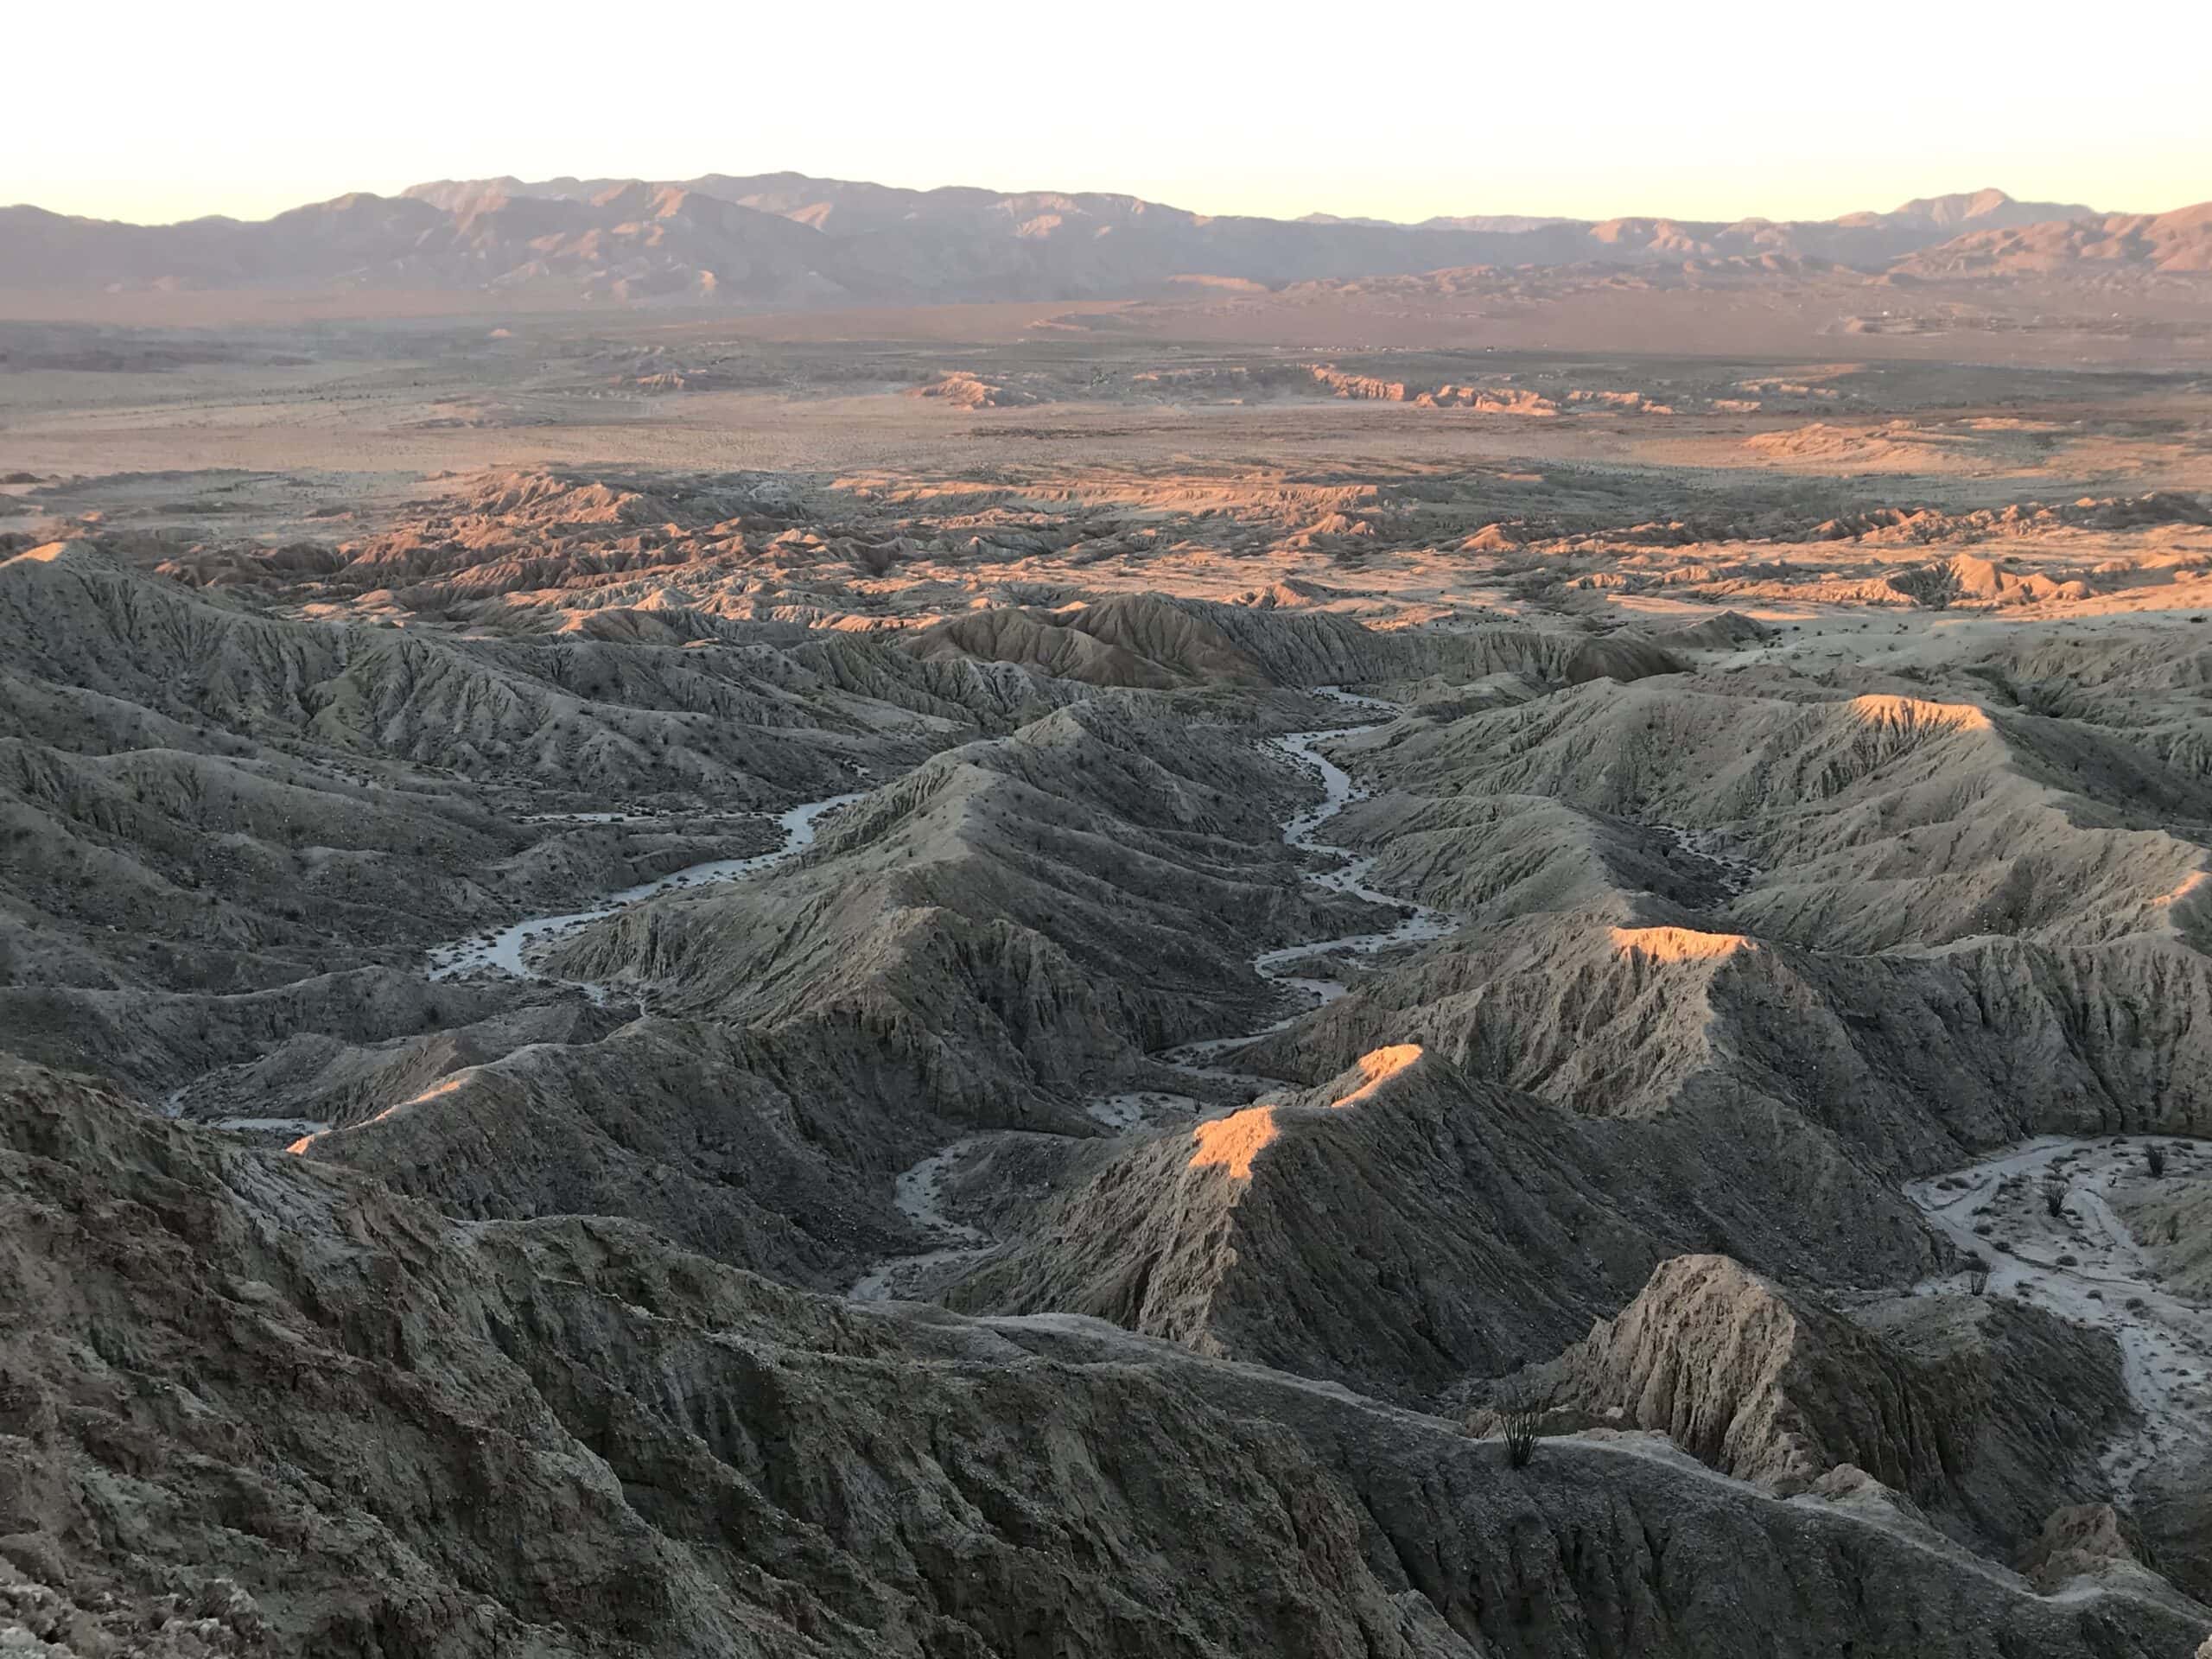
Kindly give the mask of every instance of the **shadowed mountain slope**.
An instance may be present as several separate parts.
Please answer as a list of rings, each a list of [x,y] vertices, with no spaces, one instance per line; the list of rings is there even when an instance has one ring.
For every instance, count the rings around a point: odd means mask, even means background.
[[[1416,1400],[1540,1357],[1548,1342],[1570,1340],[1598,1311],[1617,1307],[1681,1241],[1724,1236],[1741,1253],[1798,1275],[1839,1284],[1921,1276],[1942,1252],[1904,1201],[1866,1177],[1826,1136],[1777,1116],[1763,1122],[1604,1122],[1579,1120],[1527,1096],[1470,1078],[1445,1059],[1406,1043],[1378,1049],[1320,1088],[1270,1095],[1237,1113],[1121,1144],[1028,1224],[1027,1241],[982,1263],[951,1293],[955,1305],[980,1311],[1081,1311],[1217,1356],[1246,1358]],[[1776,1204],[1746,1201],[1748,1193],[1785,1192]]]
[[[600,1219],[456,1226],[359,1177],[308,1160],[230,1148],[53,1076],[10,1065],[0,1079],[0,1347],[2,1595],[77,1651],[124,1640],[168,1657],[308,1650],[332,1656],[1018,1654],[1042,1642],[1066,1656],[1202,1656],[1267,1649],[1324,1659],[1830,1653],[1840,1640],[1872,1650],[2145,1658],[2183,1651],[2203,1627],[2200,1611],[2094,1587],[2052,1599],[1929,1538],[1821,1504],[1787,1504],[1646,1450],[1559,1442],[1524,1471],[1446,1424],[1255,1370],[1219,1366],[1084,1321],[970,1321],[912,1307],[859,1311],[673,1251],[633,1224]]]

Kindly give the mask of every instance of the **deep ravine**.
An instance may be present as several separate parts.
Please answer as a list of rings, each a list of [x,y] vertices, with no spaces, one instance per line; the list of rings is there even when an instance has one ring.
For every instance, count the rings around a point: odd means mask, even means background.
[[[1349,805],[1366,796],[1346,772],[1317,752],[1320,743],[1366,729],[1402,712],[1398,704],[1325,686],[1314,689],[1319,696],[1382,717],[1351,725],[1287,734],[1270,740],[1268,746],[1321,779],[1323,800],[1293,815],[1282,825],[1282,840],[1296,850],[1333,855],[1343,861],[1334,868],[1303,872],[1306,881],[1406,913],[1395,926],[1261,950],[1251,957],[1253,968],[1265,980],[1303,994],[1297,1007],[1257,1029],[1181,1044],[1155,1058],[1198,1080],[1264,1090],[1282,1087],[1281,1082],[1216,1064],[1219,1057],[1281,1029],[1349,992],[1341,979],[1293,971],[1299,964],[1341,951],[1366,955],[1446,937],[1458,924],[1449,913],[1399,898],[1367,883],[1377,858],[1352,855],[1320,840],[1320,830]],[[944,1148],[901,1173],[895,1185],[900,1211],[944,1242],[932,1250],[879,1262],[860,1278],[849,1294],[858,1300],[881,1300],[914,1288],[938,1268],[987,1255],[999,1242],[944,1215],[938,1197],[944,1175],[955,1162],[991,1138],[974,1135]],[[1213,1108],[1198,1096],[1138,1090],[1100,1097],[1088,1103],[1089,1114],[1110,1128],[1130,1129],[1204,1116]]]

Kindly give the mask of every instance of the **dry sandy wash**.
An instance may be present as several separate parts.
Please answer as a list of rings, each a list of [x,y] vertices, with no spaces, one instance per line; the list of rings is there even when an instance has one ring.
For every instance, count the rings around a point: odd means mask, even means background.
[[[1562,318],[1573,284],[1518,296],[1491,277],[1235,287],[1111,303],[725,317],[508,311],[461,321],[0,324],[0,1647],[40,1656],[849,1656],[1377,1659],[1870,1654],[2186,1659],[2212,1631],[2212,372],[2194,323],[2131,317],[2088,364],[2080,317],[1945,311],[1941,327],[1831,330],[1783,358],[1390,347],[1406,307]],[[1717,337],[1739,290],[1645,264],[1611,316],[1688,304]],[[1998,226],[1975,258],[2059,257]]]

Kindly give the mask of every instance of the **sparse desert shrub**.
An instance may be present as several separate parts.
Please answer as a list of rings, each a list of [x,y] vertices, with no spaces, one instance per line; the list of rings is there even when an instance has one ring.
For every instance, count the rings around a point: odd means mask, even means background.
[[[1969,1256],[1965,1262],[1967,1286],[1971,1294],[1978,1297],[1986,1294],[1991,1277],[1991,1263],[1980,1256]]]
[[[2042,1185],[2041,1192],[2048,1214],[2055,1218],[2063,1214],[2066,1198],[2069,1190],[2068,1182],[2063,1175],[2054,1173],[2044,1176]]]
[[[1962,595],[1961,583],[1956,573],[1947,564],[1931,564],[1890,576],[1887,586],[1924,608],[1944,609]]]
[[[2057,1266],[2070,1268],[2080,1265],[2078,1257],[2070,1253],[2063,1253],[2057,1258]]]
[[[1501,1413],[1502,1432],[1510,1467],[1516,1469],[1525,1467],[1532,1461],[1538,1434],[1538,1412],[1531,1407],[1510,1407]]]
[[[2166,1148],[2161,1144],[2154,1141],[2146,1144],[2145,1151],[2149,1174],[2154,1178],[2163,1177],[2166,1165]]]

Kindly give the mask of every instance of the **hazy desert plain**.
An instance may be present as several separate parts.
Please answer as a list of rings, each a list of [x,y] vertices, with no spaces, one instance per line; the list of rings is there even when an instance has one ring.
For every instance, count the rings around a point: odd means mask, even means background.
[[[1191,1656],[2188,1656],[2212,1626],[2212,209],[2107,219],[1983,193],[1816,226],[1195,229],[1103,275],[955,227],[923,245],[912,205],[710,177],[674,200],[617,183],[491,181],[327,204],[307,245],[413,249],[343,284],[316,265],[280,289],[216,230],[188,246],[19,219],[0,323],[0,1632],[28,1654]],[[421,252],[448,224],[529,263],[489,286]]]

